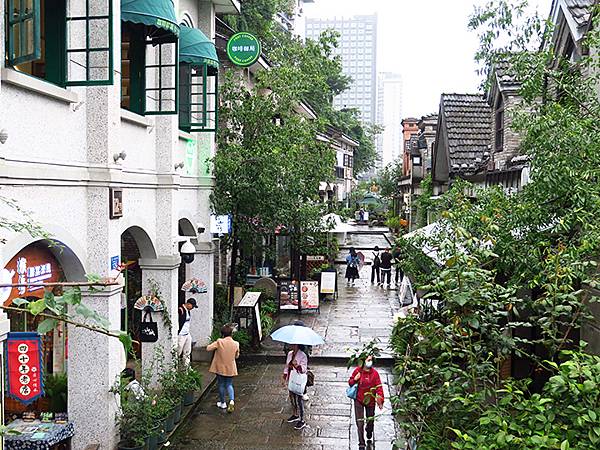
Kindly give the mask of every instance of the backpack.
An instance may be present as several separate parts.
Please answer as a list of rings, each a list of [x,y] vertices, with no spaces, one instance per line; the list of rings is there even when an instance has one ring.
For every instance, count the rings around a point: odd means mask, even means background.
[[[381,260],[378,253],[374,253],[375,256],[373,262],[373,267],[375,268],[379,268],[381,265]]]

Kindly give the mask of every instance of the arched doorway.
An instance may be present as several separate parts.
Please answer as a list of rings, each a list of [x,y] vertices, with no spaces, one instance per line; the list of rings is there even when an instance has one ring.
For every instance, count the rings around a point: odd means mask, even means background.
[[[132,226],[125,230],[121,236],[121,263],[125,264],[127,268],[124,271],[125,287],[124,289],[121,313],[121,329],[128,332],[134,340],[139,341],[139,331],[141,319],[141,312],[133,307],[135,302],[144,294],[142,288],[142,270],[139,264],[140,258],[156,258],[156,254],[151,240],[146,232],[141,228],[137,226]],[[141,357],[141,346],[134,346],[135,355],[139,360]]]
[[[39,240],[27,244],[8,261],[2,270],[2,280],[7,283],[27,284],[78,281],[85,279],[85,271],[78,256],[68,246],[58,241]],[[67,387],[68,341],[67,328],[60,322],[55,329],[42,336],[42,362],[46,395],[27,406],[13,399],[6,397],[4,401],[5,415],[9,417],[28,411],[44,411],[67,412]],[[16,298],[22,298],[33,301],[44,297],[44,289],[40,286],[21,286],[0,290],[0,300],[6,306],[11,306]],[[35,331],[43,318],[35,317],[29,314],[10,311],[8,315],[11,331]],[[57,286],[54,290],[54,295],[62,295],[62,289]]]

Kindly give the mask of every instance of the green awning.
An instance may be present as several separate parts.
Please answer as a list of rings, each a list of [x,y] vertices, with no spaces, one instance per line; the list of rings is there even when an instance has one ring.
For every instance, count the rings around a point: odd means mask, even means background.
[[[179,27],[176,16],[173,0],[121,0],[121,20],[145,25],[158,27],[177,35],[179,34]]]
[[[211,67],[218,68],[219,64],[215,46],[213,42],[207,38],[201,30],[182,25],[180,28],[179,55],[179,61],[183,63],[197,64],[199,65],[206,64]]]

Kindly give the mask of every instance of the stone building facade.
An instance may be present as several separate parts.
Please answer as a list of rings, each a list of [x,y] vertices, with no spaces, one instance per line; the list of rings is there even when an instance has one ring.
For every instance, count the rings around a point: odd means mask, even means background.
[[[187,295],[181,293],[181,280],[195,277],[205,281],[209,293],[196,295],[199,308],[193,312],[191,332],[198,346],[207,343],[212,329],[213,245],[208,229],[213,180],[207,162],[215,149],[214,123],[203,130],[183,127],[175,93],[179,89],[179,105],[185,104],[183,81],[175,75],[191,68],[177,65],[175,42],[183,43],[183,26],[202,31],[209,41],[214,41],[216,13],[240,11],[238,0],[156,0],[166,16],[148,19],[138,7],[146,2],[71,0],[67,11],[47,10],[40,19],[45,25],[41,48],[36,55],[28,54],[29,48],[18,43],[23,37],[9,19],[0,28],[1,75],[0,86],[0,129],[5,129],[9,139],[0,147],[0,196],[14,199],[61,245],[50,248],[60,265],[64,281],[82,281],[89,272],[107,277],[129,247],[123,245],[124,233],[133,238],[137,248],[134,262],[139,271],[140,293],[147,293],[153,284],[158,285],[172,323],[177,323],[177,308]],[[119,341],[78,328],[68,327],[69,417],[76,429],[72,447],[77,450],[99,443],[101,449],[114,449],[117,439],[115,420],[117,402],[109,390],[127,361]],[[115,286],[96,292],[84,292],[83,302],[110,320],[112,330],[123,328],[123,304],[130,308],[131,298],[123,299],[123,288]],[[2,266],[37,239],[21,233],[3,231],[4,245],[0,246]],[[140,349],[143,366],[148,367],[156,347],[162,347],[168,353],[176,341],[177,329],[166,330],[159,317],[159,342],[145,345]],[[179,247],[188,240],[195,248],[194,262],[183,265]],[[51,42],[61,42],[59,33],[67,36],[67,49],[53,48]],[[15,210],[4,206],[3,215],[20,220]],[[6,2],[0,2],[0,17],[7,18]],[[214,78],[203,77],[203,83],[214,90]],[[87,57],[76,50],[87,42]],[[65,66],[53,65],[52,57],[59,57]],[[14,11],[13,21],[28,19]]]

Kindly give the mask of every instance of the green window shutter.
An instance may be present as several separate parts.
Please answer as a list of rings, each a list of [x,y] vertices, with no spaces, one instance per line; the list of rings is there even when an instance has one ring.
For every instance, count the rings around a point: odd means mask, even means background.
[[[112,0],[67,0],[66,31],[66,85],[75,86],[108,85],[113,84],[113,27]]]
[[[168,41],[158,40],[150,38],[146,40],[146,57],[144,71],[144,114],[148,115],[171,114],[177,114],[178,110],[178,73],[179,69],[178,60],[178,39]]]
[[[8,43],[8,63],[13,66],[40,59],[41,53],[40,0],[8,0],[7,20],[8,28],[7,45]]]
[[[216,131],[217,123],[218,79],[217,70],[213,68],[209,68],[207,64],[198,65],[186,64],[180,64],[180,99],[179,116],[180,128],[189,132],[207,132]]]

